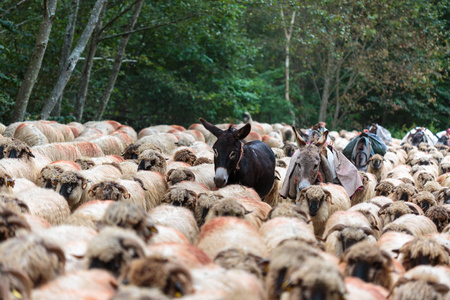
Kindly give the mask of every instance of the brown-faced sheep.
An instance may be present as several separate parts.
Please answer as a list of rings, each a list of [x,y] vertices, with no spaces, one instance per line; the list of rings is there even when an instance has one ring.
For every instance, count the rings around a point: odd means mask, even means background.
[[[29,234],[9,239],[0,244],[0,261],[5,265],[13,268],[22,270],[31,280],[34,288],[46,283],[55,278],[64,272],[65,259],[64,252],[58,246],[54,245],[34,234]]]
[[[172,169],[168,171],[166,177],[167,181],[170,185],[174,185],[182,181],[196,181],[205,185],[212,191],[215,187],[214,180],[215,172],[213,164],[203,164],[187,168],[177,169]]]
[[[221,195],[211,191],[210,191],[208,192],[201,193],[197,195],[197,200],[194,212],[194,216],[196,220],[197,224],[199,228],[205,223],[206,216],[207,216],[212,206],[221,199],[225,198]]]
[[[434,299],[447,299],[450,288],[450,275],[446,267],[419,266],[410,270],[401,278],[397,281],[391,293],[394,300],[407,299],[411,300]]]
[[[43,218],[51,224],[56,225],[64,223],[70,214],[70,210],[67,202],[62,196],[55,192],[55,191],[38,187],[36,187],[31,189],[25,190],[15,195],[18,199],[22,201],[28,206],[30,214]]]
[[[89,189],[88,193],[93,199],[104,200],[122,201],[139,205],[141,209],[145,211],[147,210],[144,191],[139,183],[133,180],[124,180],[120,179],[115,181],[103,181],[94,185]]]
[[[374,154],[369,160],[369,164],[367,172],[375,175],[378,183],[380,181],[386,178],[388,172],[393,169],[392,163],[388,160],[384,159],[383,156],[382,156],[378,154]]]
[[[387,289],[390,290],[398,278],[394,273],[395,268],[393,260],[387,251],[381,250],[379,246],[374,242],[365,241],[356,244],[345,252],[341,257],[341,261],[344,265],[343,267],[345,276],[350,276],[357,277],[364,281],[376,284],[382,286]]]
[[[231,249],[233,248],[219,252],[213,262],[226,269],[239,269],[255,275],[259,280],[263,279],[264,274],[267,260],[263,258],[248,252],[243,249]]]
[[[138,161],[139,159],[138,171],[142,170],[147,171],[152,171],[157,172],[163,175],[165,175],[167,170],[167,163],[165,158],[159,153],[155,151],[151,150],[146,150],[139,154]]]
[[[258,256],[265,258],[267,257],[267,249],[257,229],[247,221],[232,217],[219,217],[211,220],[203,225],[197,241],[197,247],[204,251],[212,260],[222,251],[230,248],[239,249],[241,248]]]
[[[0,243],[8,239],[20,234],[21,231],[26,232],[31,230],[30,226],[23,216],[19,213],[11,210],[0,204]]]
[[[360,212],[348,211],[337,211],[327,221],[323,237],[325,241],[325,248],[327,252],[335,255],[338,257],[346,250],[355,244],[362,241],[376,241],[375,232],[371,229],[371,225],[364,215]]]
[[[60,175],[65,171],[77,171],[81,170],[80,166],[72,161],[55,161],[42,168],[40,172],[39,176],[37,180],[37,184],[39,187],[51,189],[55,189]]]
[[[368,173],[362,171],[358,171],[361,177],[363,185],[360,189],[356,190],[354,194],[351,197],[351,205],[353,206],[359,203],[366,202],[375,197],[375,187],[377,183],[377,180],[374,174]]]
[[[203,164],[213,164],[214,162],[213,160],[205,157],[201,157],[199,158],[195,161],[194,166],[200,165]]]
[[[81,205],[91,200],[95,200],[90,196],[88,192],[92,186],[103,181],[111,180],[112,181],[120,177],[121,175],[120,171],[112,165],[100,165],[89,170],[73,171],[66,171],[60,175],[56,189],[56,191],[62,195],[66,199],[69,204],[71,211],[73,211]]]
[[[153,254],[152,256],[136,260],[132,262],[126,276],[127,281],[136,286],[150,288],[152,287],[160,289],[164,294],[170,297],[179,298],[194,292],[192,277],[189,271],[185,266],[181,264]]]
[[[134,230],[138,236],[142,238],[146,243],[153,236],[158,233],[156,226],[152,223],[147,214],[141,209],[139,205],[123,202],[116,202],[108,206],[103,216],[102,224],[108,226],[117,226],[126,229]]]
[[[33,291],[32,295],[34,300],[56,300],[63,299],[67,300],[90,299],[107,300],[113,297],[118,286],[118,283],[112,275],[106,271],[97,269],[95,270],[80,270],[63,275]]]
[[[314,227],[314,233],[319,236],[323,234],[327,220],[334,212],[347,209],[351,207],[351,201],[346,191],[340,186],[329,184],[321,184],[320,186],[316,185],[309,186],[301,191],[296,201],[302,210],[309,213],[312,222]]]
[[[432,206],[424,215],[434,222],[433,223],[437,226],[438,232],[442,232],[447,225],[449,224],[450,216],[449,212],[443,207],[441,206]]]
[[[418,191],[414,186],[408,183],[402,183],[394,188],[392,192],[389,196],[389,198],[393,199],[395,201],[407,201],[411,202],[412,197],[416,195]]]
[[[317,241],[313,231],[312,231],[310,226],[305,222],[299,219],[282,217],[278,217],[270,220],[266,222],[261,226],[260,230],[260,234],[263,240],[267,247],[269,254],[284,240],[293,239],[301,240],[313,245],[317,244]]]
[[[448,251],[445,247],[433,239],[428,237],[417,237],[412,240],[404,244],[399,250],[399,255],[398,259],[402,264],[406,271],[407,271],[419,265],[429,265],[433,266],[440,265],[447,266],[450,262]]]
[[[383,234],[390,231],[394,231],[406,233],[411,235],[415,237],[423,236],[427,234],[437,233],[437,229],[434,223],[428,218],[422,215],[406,214],[397,219],[391,223],[385,226],[383,230]]]
[[[367,219],[371,225],[371,227],[375,233],[376,235],[376,239],[380,237],[383,226],[384,226],[383,221],[380,217],[378,213],[380,211],[380,207],[372,203],[368,202],[365,202],[361,203],[351,207],[348,211],[357,211],[363,214]]]
[[[144,242],[132,231],[116,227],[106,227],[101,230],[97,236],[90,240],[86,253],[87,265],[89,269],[104,269],[112,273],[117,279],[133,259],[142,258],[146,255]]]
[[[329,262],[316,258],[308,258],[303,264],[293,267],[287,272],[284,287],[284,292],[281,299],[291,300],[304,298],[309,299],[320,299],[339,300],[344,298],[346,291],[344,282],[344,278],[337,266]]]
[[[175,229],[184,234],[191,244],[195,244],[199,230],[193,215],[191,211],[183,207],[177,207],[169,205],[161,205],[149,211],[149,216],[153,222],[157,225],[161,225],[170,227]]]

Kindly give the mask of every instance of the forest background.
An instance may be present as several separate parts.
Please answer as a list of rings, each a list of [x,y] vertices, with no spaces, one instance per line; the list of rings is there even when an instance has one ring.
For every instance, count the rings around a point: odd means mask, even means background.
[[[321,120],[327,122],[327,127],[336,130],[343,128],[360,130],[372,122],[377,122],[391,130],[397,138],[416,125],[424,126],[435,132],[448,128],[450,117],[450,50],[450,4],[448,0],[334,0],[274,1],[142,0],[2,0],[0,4],[0,121],[5,124],[23,120],[48,119],[62,122],[112,119],[138,129],[155,124],[176,124],[187,126],[197,121],[200,116],[214,123],[238,122],[245,111],[250,112],[255,120],[271,123],[283,122],[305,128]]]

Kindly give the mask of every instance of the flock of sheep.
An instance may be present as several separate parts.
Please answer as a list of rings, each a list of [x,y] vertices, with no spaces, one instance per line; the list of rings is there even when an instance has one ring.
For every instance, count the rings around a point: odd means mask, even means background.
[[[22,122],[0,127],[0,294],[2,299],[266,299],[450,299],[450,147],[421,143],[418,147],[394,139],[386,154],[372,156],[366,172],[360,172],[364,187],[350,197],[341,186],[332,184],[313,185],[301,191],[296,199],[282,199],[279,194],[292,154],[296,147],[293,129],[283,124],[268,125],[250,120],[253,130],[245,140],[260,139],[272,148],[277,159],[276,179],[271,191],[262,202],[255,190],[239,185],[228,185],[220,189],[214,187],[214,136],[200,124],[194,124],[187,129],[174,125],[150,126],[137,133],[133,128],[111,121],[61,124],[48,121]],[[335,148],[341,151],[357,132],[329,132]],[[313,216],[309,215],[308,205],[315,201],[319,211]],[[218,124],[224,130],[230,124]]]

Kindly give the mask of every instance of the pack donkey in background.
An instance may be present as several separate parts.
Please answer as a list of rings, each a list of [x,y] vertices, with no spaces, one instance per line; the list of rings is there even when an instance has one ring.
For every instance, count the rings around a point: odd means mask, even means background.
[[[269,193],[273,186],[275,175],[275,157],[271,148],[261,141],[253,141],[246,143],[242,140],[251,132],[251,125],[247,124],[239,129],[231,126],[226,130],[221,129],[201,118],[199,120],[207,130],[217,137],[217,140],[213,146],[214,154],[215,175],[214,180],[216,187],[220,188],[228,184],[241,184],[254,189],[262,199]]]

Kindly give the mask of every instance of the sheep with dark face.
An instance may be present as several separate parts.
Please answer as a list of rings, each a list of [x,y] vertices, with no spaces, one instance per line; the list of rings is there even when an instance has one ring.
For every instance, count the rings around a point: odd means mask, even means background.
[[[152,288],[157,288],[169,297],[179,298],[193,293],[194,292],[192,276],[187,268],[183,265],[158,256],[151,256],[149,257],[139,259],[132,262],[128,271],[126,277],[130,284],[141,287]]]
[[[236,249],[232,248],[219,252],[213,262],[226,269],[239,269],[255,275],[259,280],[263,279],[264,274],[264,270],[266,266],[267,260],[261,257],[248,252],[243,249]]]
[[[377,183],[377,180],[374,174],[363,172],[365,171],[359,171],[359,173],[361,177],[363,185],[361,189],[359,189],[352,195],[351,200],[351,205],[353,206],[359,203],[365,202],[370,200],[371,199],[375,196],[375,187]]]
[[[402,201],[397,201],[392,203],[384,205],[384,206],[380,208],[379,214],[381,217],[383,221],[384,226],[394,221],[404,215],[409,214],[417,214],[415,215],[422,214],[423,216],[423,212],[421,212],[415,209],[416,207],[412,206],[411,203],[409,203]]]
[[[201,157],[197,158],[194,164],[194,166],[200,165],[203,164],[213,164],[214,162],[213,160],[206,157]]]
[[[432,206],[424,215],[434,222],[433,223],[437,226],[438,232],[442,232],[444,229],[449,223],[450,215],[444,207],[440,206]]]
[[[125,269],[132,260],[145,257],[145,245],[143,242],[133,231],[124,229],[117,227],[106,227],[100,231],[98,235],[89,242],[86,254],[89,269],[104,269],[112,273],[117,278]]]
[[[287,157],[291,157],[298,148],[298,146],[294,143],[290,142],[286,142],[283,148],[285,156]]]
[[[200,228],[205,222],[206,217],[214,204],[224,198],[222,195],[209,191],[211,192],[200,193],[198,196],[197,200],[197,204],[194,211],[194,215],[198,226]]]
[[[224,198],[213,205],[209,211],[205,219],[205,223],[214,218],[230,216],[235,217],[241,219],[246,219],[246,215],[252,213],[251,211],[247,211],[245,207],[238,201],[234,198]]]
[[[442,186],[436,181],[428,181],[424,186],[423,191],[427,191],[432,193],[434,195],[438,193],[442,188]]]
[[[30,231],[31,229],[29,225],[25,219],[20,214],[13,211],[9,209],[2,205],[0,205],[0,243],[8,239],[16,236],[20,230]]]
[[[427,210],[437,205],[434,195],[429,192],[423,191],[422,191],[412,197],[411,202],[419,206],[423,211],[426,214]]]
[[[385,251],[380,249],[380,248],[375,242],[367,242],[362,242],[355,245],[349,249],[342,255],[341,260],[345,266],[345,276],[350,276],[357,277],[366,282],[370,282],[382,286],[390,291],[396,279],[393,273],[394,269],[394,262],[390,255]]]
[[[376,188],[375,186],[376,196],[389,196],[394,191],[395,187],[403,183],[401,180],[388,178],[377,184]]]
[[[319,299],[340,300],[344,298],[346,291],[344,282],[344,278],[337,266],[321,259],[311,258],[306,260],[303,264],[292,268],[287,272],[284,292],[281,299],[291,300],[298,299]]]
[[[411,241],[404,244],[399,250],[399,255],[398,259],[402,264],[406,271],[407,271],[419,265],[429,265],[433,266],[440,265],[446,266],[450,263],[448,251],[445,247],[433,239],[428,237],[417,237]]]
[[[345,250],[358,243],[364,241],[376,241],[375,232],[371,229],[371,225],[364,215],[359,212],[349,211],[340,211],[333,214],[328,221],[324,233],[325,247],[328,253],[335,254],[338,258]]]
[[[170,169],[167,173],[166,178],[169,185],[174,185],[182,181],[196,181],[205,185],[211,190],[215,188],[214,179],[215,172],[213,164],[203,164],[187,168],[180,168]]]
[[[437,202],[441,205],[448,204],[450,204],[450,187],[443,187],[439,192],[436,197]]]
[[[12,268],[22,270],[30,279],[35,287],[46,283],[60,275],[64,272],[65,258],[64,252],[58,247],[50,243],[44,239],[34,234],[29,234],[9,239],[0,244],[0,260],[3,264]]]
[[[197,195],[194,191],[179,187],[174,187],[169,189],[169,190],[166,194],[162,202],[164,204],[169,204],[175,206],[179,206],[184,207],[194,212],[197,204]]]
[[[126,229],[134,230],[138,236],[142,238],[146,242],[159,232],[158,231],[155,226],[150,220],[147,215],[138,205],[130,203],[122,202],[117,202],[110,205],[106,210],[102,220],[102,224],[108,226],[117,226]]]
[[[159,152],[152,150],[146,150],[139,154],[138,161],[139,159],[138,172],[139,170],[159,172],[161,174],[165,175],[167,170],[167,163],[165,158]]]
[[[33,153],[31,151],[30,147],[25,143],[15,138],[1,137],[0,140],[0,159],[7,158],[19,158],[17,159],[23,158],[34,157]]]
[[[176,151],[173,158],[174,161],[179,161],[184,162],[192,166],[193,166],[195,162],[197,159],[196,155],[189,149],[187,148],[186,148]]]
[[[60,175],[65,171],[79,171],[82,169],[77,164],[71,161],[56,161],[44,167],[40,172],[38,179],[37,185],[43,188],[54,189],[55,191]]]
[[[351,202],[345,190],[340,186],[329,184],[322,184],[319,186],[313,185],[306,188],[301,191],[296,201],[302,210],[309,213],[314,227],[315,234],[321,236],[323,233],[327,220],[334,212],[350,208]]]
[[[389,197],[395,201],[400,201],[398,200],[405,201],[411,201],[412,197],[418,193],[418,190],[412,185],[408,183],[402,183],[394,188],[391,195]]]

